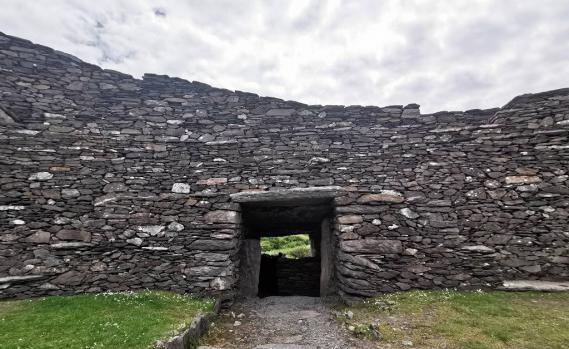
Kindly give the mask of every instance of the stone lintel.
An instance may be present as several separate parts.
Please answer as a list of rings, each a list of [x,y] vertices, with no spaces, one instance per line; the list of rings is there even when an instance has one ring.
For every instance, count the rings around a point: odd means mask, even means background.
[[[304,188],[282,189],[267,191],[244,191],[230,195],[232,201],[240,203],[272,202],[280,202],[297,200],[332,199],[342,193],[345,190],[339,186],[324,186],[320,187],[308,187]]]

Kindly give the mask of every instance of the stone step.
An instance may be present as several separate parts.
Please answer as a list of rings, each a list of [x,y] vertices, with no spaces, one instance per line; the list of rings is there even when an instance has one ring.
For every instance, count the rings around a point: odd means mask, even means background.
[[[253,349],[317,349],[317,347],[315,346],[306,345],[290,344],[286,344],[273,343],[269,344],[266,344],[254,347]],[[200,346],[196,349],[224,349],[222,348],[207,346]]]
[[[271,344],[267,344],[258,346],[252,349],[317,349],[317,347],[315,346],[306,345],[292,344],[282,344],[275,343]]]

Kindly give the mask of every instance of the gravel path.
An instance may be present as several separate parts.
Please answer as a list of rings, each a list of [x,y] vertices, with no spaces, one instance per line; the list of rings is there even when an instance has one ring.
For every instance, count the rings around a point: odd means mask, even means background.
[[[318,298],[293,296],[295,297],[269,297],[261,299],[253,299],[234,305],[231,310],[223,312],[210,330],[199,349],[215,349],[220,348],[243,349],[345,349],[349,348],[360,349],[367,349],[376,348],[375,344],[356,339],[349,335],[346,330],[335,321],[329,308]]]

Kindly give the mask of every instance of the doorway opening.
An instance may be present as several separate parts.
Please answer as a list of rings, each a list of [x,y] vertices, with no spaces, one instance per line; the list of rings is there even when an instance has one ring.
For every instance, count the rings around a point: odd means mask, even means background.
[[[247,297],[288,296],[296,295],[307,296],[327,296],[333,292],[333,244],[330,224],[332,213],[332,199],[328,197],[242,202],[243,233],[240,254],[240,274],[239,287],[241,296]]]
[[[274,295],[290,295],[319,296],[320,288],[320,272],[321,266],[320,253],[315,246],[320,244],[320,235],[316,232],[309,233],[280,236],[261,236],[261,255],[258,290],[258,296],[262,297]]]

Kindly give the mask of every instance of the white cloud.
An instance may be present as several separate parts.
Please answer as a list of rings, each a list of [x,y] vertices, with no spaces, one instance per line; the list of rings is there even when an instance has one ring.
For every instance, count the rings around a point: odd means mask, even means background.
[[[379,105],[420,103],[424,112],[501,106],[518,94],[569,86],[569,0],[499,0],[422,1],[418,0],[365,1],[317,0],[178,1],[50,0],[25,1],[17,0],[0,0],[0,31],[22,37],[75,55],[86,61],[140,77],[145,72],[171,75],[204,82],[219,87],[246,91],[313,104],[350,104]]]

